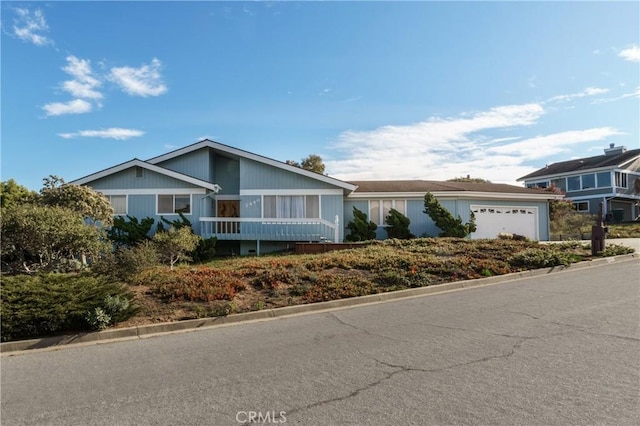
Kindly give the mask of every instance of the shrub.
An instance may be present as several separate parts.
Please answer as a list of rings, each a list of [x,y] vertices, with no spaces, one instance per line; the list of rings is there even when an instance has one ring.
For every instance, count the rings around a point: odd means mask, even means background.
[[[348,223],[347,228],[351,231],[345,238],[346,241],[352,242],[372,240],[376,238],[376,233],[377,225],[372,221],[368,221],[366,214],[358,209],[354,205],[353,210],[354,219]]]
[[[188,261],[192,259],[187,253],[193,252],[196,248],[201,238],[193,233],[190,227],[185,226],[178,228],[171,227],[168,231],[158,232],[154,235],[153,240],[155,246],[162,260],[168,263],[172,269],[177,262],[182,261]]]
[[[96,260],[92,266],[92,270],[95,274],[102,275],[126,282],[130,282],[136,274],[153,267],[159,265],[159,256],[153,244],[149,241],[144,241],[136,246],[130,247],[120,247],[111,252],[104,253]]]
[[[113,283],[106,278],[83,275],[57,274],[39,274],[41,275],[4,277],[1,290],[2,301],[0,305],[2,341],[6,341],[31,338],[68,332],[88,331],[127,319],[136,312],[136,307],[131,304],[133,296],[123,285]]]
[[[424,201],[425,212],[432,219],[437,227],[442,231],[438,236],[445,237],[454,237],[463,238],[471,233],[476,231],[475,216],[472,211],[470,214],[470,221],[467,223],[463,223],[460,217],[454,219],[453,215],[440,204],[434,195],[429,192],[425,194]]]
[[[569,265],[572,261],[572,255],[568,253],[554,250],[546,250],[538,248],[529,248],[517,253],[509,258],[509,263],[515,267],[528,268],[535,268],[552,267],[562,265]]]
[[[116,215],[113,219],[113,225],[107,232],[107,237],[118,246],[134,246],[150,239],[149,234],[154,223],[155,223],[155,219],[151,217],[144,218],[140,221],[136,218],[131,216],[121,217]]]
[[[389,225],[386,229],[389,238],[408,239],[415,238],[415,235],[412,234],[409,229],[410,223],[410,219],[395,209],[391,209],[389,213],[385,219],[385,223]]]
[[[615,244],[605,244],[605,250],[598,254],[604,257],[614,256],[619,255],[630,254],[635,252],[635,249],[626,246]]]
[[[107,249],[103,241],[103,232],[96,227],[85,224],[83,217],[79,213],[64,207],[31,205],[25,204],[3,209],[0,217],[2,237],[1,242],[1,251],[3,263],[3,269],[12,272],[58,271],[62,272],[75,269],[77,262],[72,261],[86,256],[93,257]]]
[[[363,279],[359,277],[349,277],[337,275],[326,275],[321,277],[309,290],[303,297],[304,300],[311,303],[315,302],[326,301],[359,296],[376,293],[376,289],[374,285],[371,281]]]
[[[207,239],[202,238],[200,239],[196,248],[191,254],[192,262],[206,262],[210,261],[214,259],[216,253],[215,248],[217,241],[217,237],[205,238]]]

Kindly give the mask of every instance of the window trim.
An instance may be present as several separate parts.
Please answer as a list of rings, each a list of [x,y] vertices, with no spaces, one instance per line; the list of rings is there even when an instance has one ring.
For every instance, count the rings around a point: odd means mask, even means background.
[[[163,215],[178,215],[181,214],[175,211],[176,207],[175,203],[176,197],[189,197],[189,213],[182,212],[183,215],[188,216],[193,215],[193,199],[192,194],[178,193],[172,193],[170,194],[156,194],[155,201],[156,199],[156,205],[155,209],[158,216]],[[173,212],[159,212],[159,196],[172,196]]]

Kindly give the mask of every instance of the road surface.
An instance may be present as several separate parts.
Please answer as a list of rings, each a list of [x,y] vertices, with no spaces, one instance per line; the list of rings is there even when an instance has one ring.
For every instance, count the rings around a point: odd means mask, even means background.
[[[1,356],[1,425],[244,425],[252,418],[259,424],[336,425],[568,425],[573,424],[640,425],[640,263],[637,259],[479,288],[326,312],[129,341]]]

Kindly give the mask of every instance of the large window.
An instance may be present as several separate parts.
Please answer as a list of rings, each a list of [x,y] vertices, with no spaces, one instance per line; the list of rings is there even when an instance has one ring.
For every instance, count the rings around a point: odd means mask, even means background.
[[[601,173],[597,173],[597,186],[598,188],[605,187],[610,187],[611,185],[611,173],[609,172],[599,172]]]
[[[567,191],[579,191],[581,188],[580,180],[580,176],[572,176],[567,178]]]
[[[621,172],[615,172],[615,183],[616,187],[627,188],[628,184],[627,177],[627,173]]]
[[[386,217],[389,213],[392,208],[398,211],[403,214],[406,214],[406,200],[369,200],[369,219],[375,223],[379,226],[384,226]]]
[[[191,199],[190,195],[175,195],[158,195],[157,202],[157,206],[158,214],[179,214],[177,213],[190,214],[191,212]]]
[[[127,195],[109,195],[106,196],[109,200],[112,206],[115,215],[127,215]]]
[[[566,179],[564,178],[559,178],[557,179],[552,179],[551,181],[551,185],[553,185],[557,188],[562,191],[566,191],[567,190]]]
[[[594,188],[596,187],[596,183],[595,178],[596,180],[595,174],[586,174],[581,176],[582,180],[582,189],[589,189]]]
[[[303,195],[281,196],[277,196],[264,196],[264,208],[263,217],[268,218],[320,218],[319,195]]]

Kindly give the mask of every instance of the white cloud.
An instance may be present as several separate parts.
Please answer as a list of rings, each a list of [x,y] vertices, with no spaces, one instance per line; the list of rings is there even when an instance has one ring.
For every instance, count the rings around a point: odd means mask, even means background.
[[[125,67],[116,67],[111,69],[109,79],[118,85],[122,90],[131,95],[135,95],[144,97],[161,95],[167,91],[166,85],[162,82],[162,78],[160,74],[161,62],[154,57],[150,65],[144,65],[139,68]]]
[[[47,116],[54,116],[68,114],[80,114],[90,112],[92,109],[92,104],[84,100],[80,99],[75,99],[64,103],[58,102],[46,104],[41,108],[45,110]]]
[[[548,99],[547,102],[564,102],[579,98],[590,96],[600,95],[608,92],[610,89],[602,88],[592,87],[588,87],[582,91],[577,93],[569,94],[554,96]]]
[[[114,128],[107,128],[109,129],[93,130],[82,130],[70,133],[60,133],[59,136],[66,139],[70,139],[80,137],[88,137],[124,140],[134,137],[144,136],[145,132],[136,129]]]
[[[449,118],[441,118],[433,117],[425,121],[406,126],[386,126],[370,131],[348,131],[340,134],[334,148],[347,154],[347,159],[325,161],[329,170],[341,170],[335,177],[347,180],[370,179],[427,179],[442,180],[468,174],[498,182],[503,181],[512,181],[530,169],[521,165],[522,160],[508,155],[485,155],[486,151],[487,137],[476,133],[493,129],[506,129],[519,126],[528,126],[534,124],[545,112],[541,104],[533,104],[501,106],[486,111]]]
[[[325,160],[329,173],[336,178],[347,180],[408,179],[444,180],[467,175],[496,182],[520,185],[516,179],[536,170],[529,162],[568,152],[572,146],[592,142],[598,142],[610,137],[624,134],[614,128],[606,127],[567,131],[528,138],[507,135],[493,138],[491,134],[525,126],[535,125],[546,112],[540,103],[496,107],[485,111],[446,118],[431,118],[425,121],[406,126],[385,126],[369,131],[348,131],[340,134],[333,148],[346,156],[342,159]],[[582,93],[598,93],[599,89],[589,90]]]
[[[79,59],[72,55],[66,57],[68,64],[62,69],[75,78],[62,83],[62,89],[69,93],[76,98],[91,99],[103,99],[103,94],[93,89],[102,86],[100,80],[94,77],[89,60]]]
[[[639,85],[634,92],[626,93],[616,97],[610,98],[605,98],[597,99],[592,102],[592,104],[596,104],[612,102],[628,98],[640,98],[640,87]]]
[[[640,62],[640,46],[636,45],[632,45],[632,46],[623,50],[619,52],[618,56],[628,61],[635,62]]]
[[[38,46],[43,46],[49,44],[53,44],[53,41],[42,34],[44,32],[48,31],[49,28],[46,22],[44,15],[39,8],[32,12],[28,9],[22,8],[16,8],[15,10],[17,17],[12,21],[14,22],[13,29],[15,36],[24,41],[30,42]]]
[[[588,142],[600,141],[612,136],[623,135],[618,130],[610,127],[603,127],[584,130],[568,131],[526,139],[518,142],[489,148],[487,150],[488,154],[509,155],[528,160],[534,160],[551,156],[569,151],[571,145]]]

